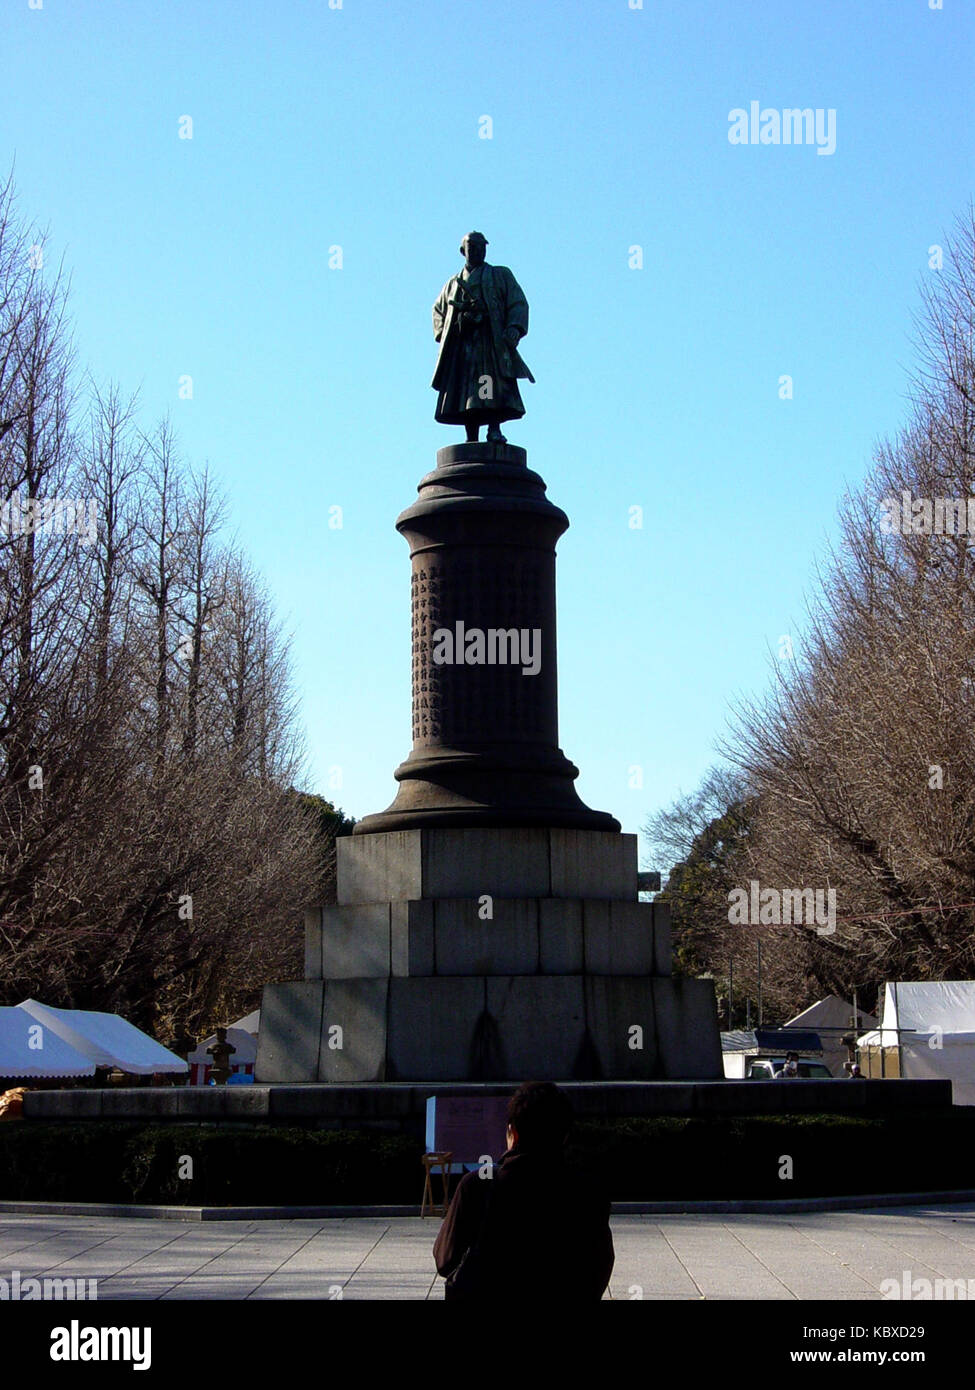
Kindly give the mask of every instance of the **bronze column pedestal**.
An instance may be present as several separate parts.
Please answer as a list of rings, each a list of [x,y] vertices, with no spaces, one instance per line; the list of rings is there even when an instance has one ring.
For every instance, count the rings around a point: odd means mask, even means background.
[[[583,805],[573,784],[579,771],[558,747],[555,545],[570,523],[564,512],[547,499],[543,479],[527,467],[526,451],[516,446],[469,442],[439,449],[437,469],[420,480],[418,500],[401,514],[395,525],[410,545],[412,567],[413,749],[394,774],[401,787],[391,807],[358,822],[355,835],[430,827],[545,827],[620,831],[618,820]]]

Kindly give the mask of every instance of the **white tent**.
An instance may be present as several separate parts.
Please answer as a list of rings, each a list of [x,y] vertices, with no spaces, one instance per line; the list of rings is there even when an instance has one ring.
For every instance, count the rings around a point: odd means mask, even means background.
[[[188,1071],[188,1064],[152,1038],[118,1015],[93,1011],[52,1008],[29,998],[16,1007],[99,1067],[115,1067],[130,1074],[149,1075],[156,1073],[184,1073]]]
[[[256,1035],[235,1027],[228,1027],[226,1031],[226,1042],[236,1049],[229,1059],[229,1064],[232,1068],[256,1062],[257,1048]],[[215,1033],[202,1041],[188,1057],[188,1061],[191,1065],[210,1066],[213,1058],[207,1053],[207,1049],[215,1044],[217,1040]]]
[[[952,1081],[954,1105],[975,1105],[975,981],[944,981],[940,982],[890,982],[886,984],[881,1027],[859,1037],[860,1047],[900,1048],[900,1076],[912,1079],[948,1079]]]
[[[844,1064],[850,1056],[841,1041],[843,1036],[854,1032],[853,1013],[852,1005],[838,996],[829,994],[789,1020],[784,1027],[802,1029],[809,1029],[818,1033],[822,1043],[823,1059],[834,1077],[842,1077],[844,1073]],[[859,1029],[874,1027],[879,1021],[872,1015],[859,1010],[858,1015]]]
[[[95,1063],[73,1047],[56,1033],[40,1024],[28,1013],[17,1007],[0,1007],[0,1077],[10,1079],[94,1076]]]
[[[261,1009],[257,1008],[242,1018],[229,1025],[230,1028],[239,1030],[251,1034],[256,1037],[259,1031]]]
[[[228,1064],[234,1077],[241,1079],[249,1076],[252,1080],[256,1062],[260,1016],[259,1007],[227,1027],[226,1041],[237,1050],[231,1056]],[[191,1070],[191,1084],[203,1084],[213,1058],[206,1051],[217,1041],[215,1033],[201,1041],[188,1058]]]

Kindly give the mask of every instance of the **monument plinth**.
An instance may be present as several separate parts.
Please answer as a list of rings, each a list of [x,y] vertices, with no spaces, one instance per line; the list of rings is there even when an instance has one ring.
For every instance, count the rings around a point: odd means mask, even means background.
[[[394,774],[400,789],[388,810],[365,818],[337,846],[337,902],[307,914],[305,980],[264,988],[256,1077],[267,1082],[403,1082],[634,1081],[720,1078],[722,1065],[712,982],[672,977],[668,909],[637,900],[637,843],[610,814],[585,807],[574,786],[577,770],[559,747],[555,567],[555,545],[569,524],[521,449],[507,444],[499,425],[524,414],[518,380],[534,380],[516,348],[528,329],[528,302],[510,270],[485,263],[486,238],[473,232],[461,243],[466,267],[446,283],[432,311],[440,352],[434,378],[438,421],[465,426],[468,441],[444,448],[395,526],[409,543],[412,569],[413,749]]]
[[[564,512],[548,500],[543,479],[528,469],[525,450],[505,444],[467,442],[438,450],[437,468],[420,480],[418,500],[400,515],[395,526],[409,543],[412,567],[413,750],[394,774],[401,788],[388,810],[365,818],[355,826],[356,835],[429,826],[537,826],[619,831],[621,825],[609,814],[590,810],[581,801],[573,785],[579,771],[559,749],[555,574],[555,545],[570,523]]]
[[[545,484],[528,466],[524,449],[472,441],[438,451],[438,468],[421,479],[418,500],[396,520],[411,553],[413,750],[395,774],[401,788],[389,810],[365,818],[337,844],[337,905],[312,910],[306,921],[306,981],[265,987],[256,1075],[264,1082],[349,1082],[712,1079],[722,1074],[712,982],[672,977],[669,910],[638,900],[636,836],[622,834],[614,817],[585,807],[574,788],[577,770],[558,747],[555,547],[569,520],[545,495]]]

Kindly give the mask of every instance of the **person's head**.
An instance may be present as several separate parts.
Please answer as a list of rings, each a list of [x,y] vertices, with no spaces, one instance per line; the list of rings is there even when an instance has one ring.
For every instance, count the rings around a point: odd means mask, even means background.
[[[484,263],[488,241],[480,232],[474,231],[464,237],[460,246],[460,251],[465,257],[467,264],[471,266],[478,266]]]
[[[799,1057],[798,1053],[794,1051],[791,1051],[786,1054],[786,1062],[798,1063]]]
[[[553,1082],[528,1082],[519,1087],[508,1103],[508,1137],[509,1147],[517,1144],[519,1150],[561,1149],[568,1134],[572,1121],[572,1109],[567,1097]]]

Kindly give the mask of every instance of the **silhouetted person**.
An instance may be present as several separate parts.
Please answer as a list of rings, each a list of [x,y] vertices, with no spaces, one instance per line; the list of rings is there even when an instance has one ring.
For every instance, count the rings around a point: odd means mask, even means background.
[[[445,1299],[458,1301],[583,1302],[599,1301],[608,1284],[615,1258],[609,1223],[610,1200],[591,1181],[567,1171],[563,1150],[573,1116],[568,1099],[552,1082],[529,1082],[517,1089],[508,1106],[507,1152],[494,1167],[492,1177],[471,1171],[459,1183],[433,1249],[438,1272],[447,1278]]]

